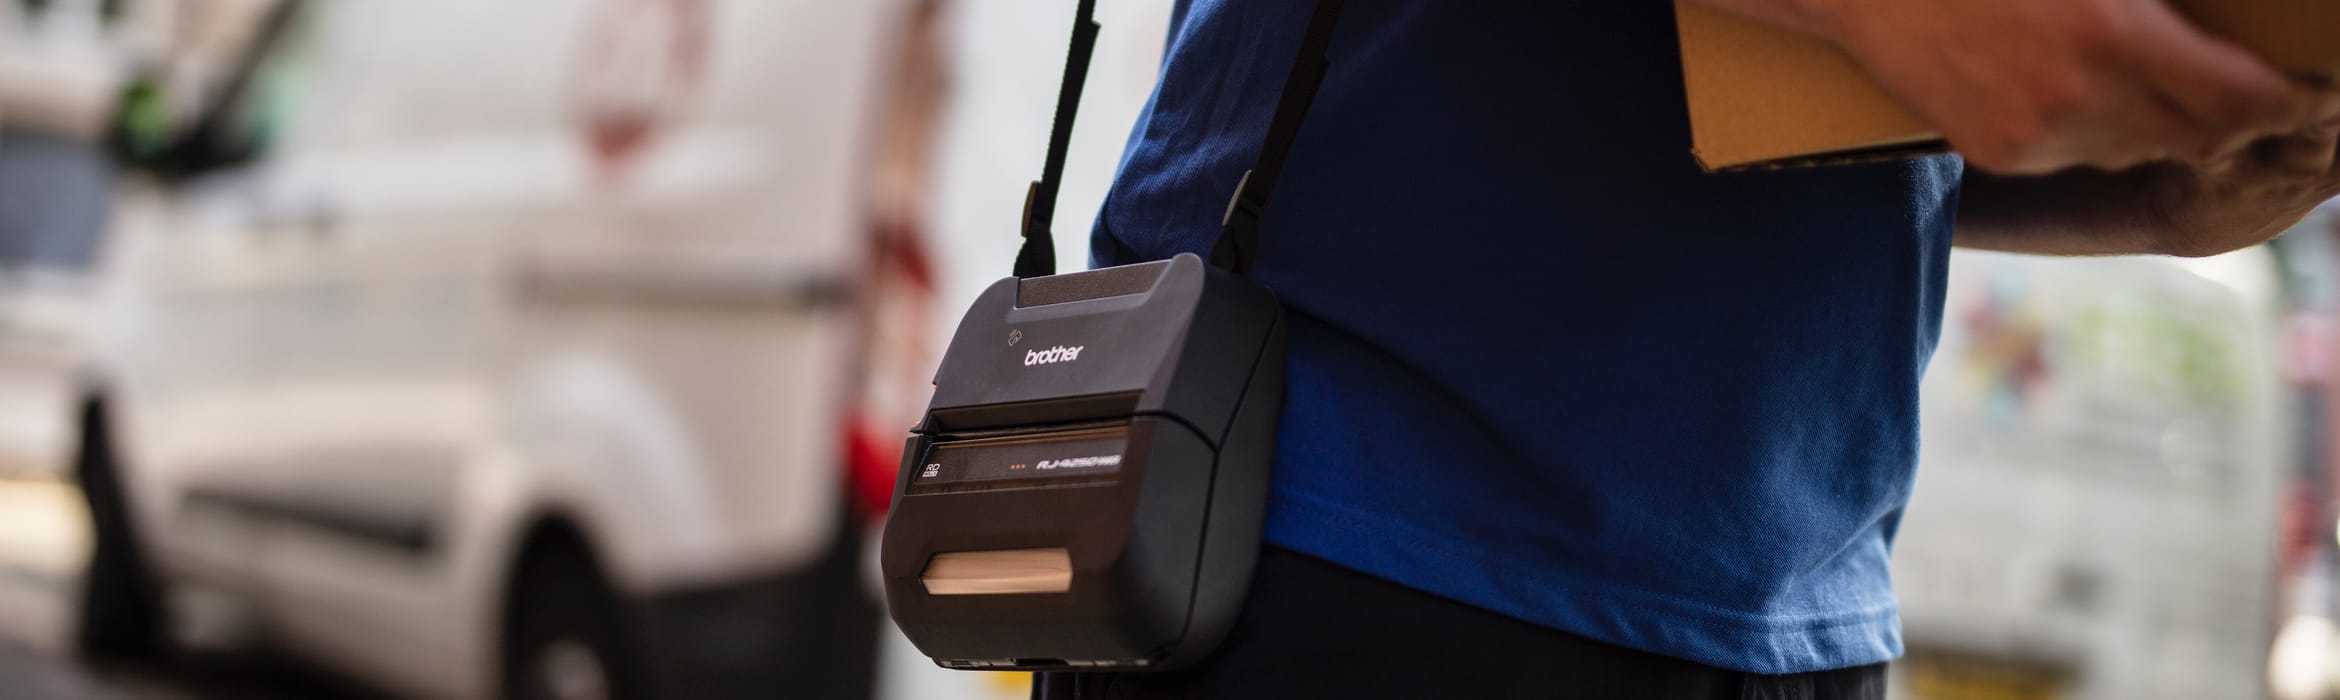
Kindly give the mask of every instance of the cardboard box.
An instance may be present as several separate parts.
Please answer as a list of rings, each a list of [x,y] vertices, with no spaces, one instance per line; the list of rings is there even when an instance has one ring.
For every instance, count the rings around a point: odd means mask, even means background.
[[[1709,172],[1896,158],[1944,150],[1939,134],[1897,101],[1885,94],[1848,55],[1825,41],[1773,27],[1684,0],[1676,0],[1677,14],[1695,156]],[[2340,0],[2176,0],[2176,4],[2205,28],[2258,51],[2275,64],[2295,70],[2340,75]]]

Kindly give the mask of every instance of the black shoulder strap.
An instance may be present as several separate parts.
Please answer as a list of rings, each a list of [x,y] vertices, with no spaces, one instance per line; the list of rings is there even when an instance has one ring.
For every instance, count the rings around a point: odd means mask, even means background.
[[[1222,232],[1212,251],[1211,263],[1246,276],[1257,256],[1258,220],[1266,208],[1286,155],[1330,65],[1326,53],[1344,0],[1318,0],[1270,123],[1257,164],[1243,176],[1222,220]],[[1027,193],[1022,234],[1025,241],[1015,262],[1014,275],[1027,278],[1054,274],[1055,266],[1051,225],[1070,136],[1098,29],[1093,17],[1094,0],[1080,0],[1041,181],[1033,182]]]
[[[1271,120],[1257,164],[1242,177],[1222,219],[1222,231],[1211,253],[1211,263],[1248,277],[1258,254],[1258,223],[1267,206],[1289,150],[1329,68],[1328,49],[1344,0],[1320,0],[1313,14]]]
[[[1026,278],[1051,275],[1055,273],[1054,245],[1051,227],[1070,137],[1099,28],[1093,18],[1095,0],[1079,0],[1064,74],[1061,84],[1041,179],[1028,187],[1022,231],[1024,242],[1014,264],[1014,276]]]

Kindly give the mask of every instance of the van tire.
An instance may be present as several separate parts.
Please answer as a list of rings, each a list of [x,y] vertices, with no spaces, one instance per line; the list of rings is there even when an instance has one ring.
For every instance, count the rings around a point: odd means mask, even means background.
[[[502,693],[507,700],[571,700],[581,698],[628,700],[645,697],[643,662],[620,600],[582,543],[569,537],[550,537],[530,547],[521,564],[510,595],[502,660]]]
[[[83,577],[74,648],[83,659],[98,663],[150,661],[162,658],[167,652],[166,625],[161,587],[145,556],[121,478],[122,472],[102,401],[85,401],[79,416],[80,440],[74,460],[75,479],[85,500],[91,528],[91,550]]]

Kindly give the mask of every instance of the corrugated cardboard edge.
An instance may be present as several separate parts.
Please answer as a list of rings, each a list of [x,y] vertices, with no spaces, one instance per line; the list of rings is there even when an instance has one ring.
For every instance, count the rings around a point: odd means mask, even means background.
[[[1868,149],[1856,149],[1717,167],[1699,159],[1699,166],[1709,174],[1774,171],[1818,167],[1868,164],[1899,161],[1951,152],[1948,143],[1937,138],[1904,144],[1889,145]],[[1699,157],[1694,149],[1693,156]]]

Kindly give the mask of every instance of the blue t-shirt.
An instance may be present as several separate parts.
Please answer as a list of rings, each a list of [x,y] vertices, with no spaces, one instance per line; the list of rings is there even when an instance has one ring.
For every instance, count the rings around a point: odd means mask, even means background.
[[[1331,69],[1264,218],[1256,277],[1282,296],[1294,324],[1267,539],[1427,592],[1614,644],[1759,674],[1802,672],[1887,661],[1901,650],[1887,560],[1916,464],[1918,382],[1937,338],[1960,162],[1947,157],[1881,165],[1709,176],[1694,167],[1669,1],[1361,0],[1349,3],[1331,47]],[[1252,162],[1312,4],[1309,0],[1180,0],[1158,90],[1139,121],[1093,236],[1099,265],[1208,252],[1230,193]]]

